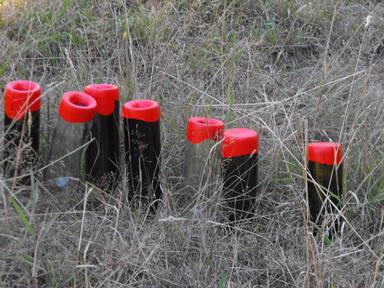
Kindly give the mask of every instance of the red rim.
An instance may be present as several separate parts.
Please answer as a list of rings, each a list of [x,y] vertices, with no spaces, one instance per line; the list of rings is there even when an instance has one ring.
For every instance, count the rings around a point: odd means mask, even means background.
[[[105,116],[113,113],[115,106],[115,101],[119,101],[119,90],[118,86],[111,84],[92,84],[85,87],[84,90],[85,93],[90,95],[96,100],[98,113]]]
[[[257,132],[251,129],[243,128],[235,128],[229,129],[224,131],[224,135],[222,145],[222,154],[223,158],[230,158],[240,156],[256,154],[258,153],[259,143],[259,137]]]
[[[307,151],[307,160],[313,162],[321,164],[332,165],[339,165],[342,160],[342,146],[340,143],[332,142],[317,142],[308,144]]]
[[[84,123],[89,121],[93,119],[93,118],[97,112],[97,104],[96,100],[89,95],[81,92],[75,91],[65,92],[62,98],[59,107],[59,114],[62,119],[67,122],[74,123]]]
[[[31,81],[25,80],[16,80],[8,83],[5,88],[4,99],[4,107],[6,115],[11,119],[16,120],[21,120],[27,111],[34,112],[40,110],[41,106],[40,95],[41,97],[41,90],[40,86],[36,83]]]
[[[187,140],[193,144],[197,144],[209,139],[216,141],[221,140],[223,135],[224,129],[224,122],[218,119],[213,118],[199,117],[193,117],[189,119],[187,127]]]
[[[128,119],[134,119],[146,122],[155,122],[159,121],[161,116],[160,105],[156,101],[152,100],[132,100],[125,103],[122,109],[122,117]]]

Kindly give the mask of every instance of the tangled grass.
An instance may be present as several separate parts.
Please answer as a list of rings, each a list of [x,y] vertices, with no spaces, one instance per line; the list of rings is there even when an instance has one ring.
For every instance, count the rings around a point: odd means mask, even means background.
[[[79,90],[90,82],[111,82],[119,84],[124,99],[147,98],[158,100],[162,107],[162,181],[165,192],[163,207],[156,216],[148,215],[144,209],[131,209],[125,200],[124,185],[96,210],[90,210],[85,203],[89,196],[102,193],[87,185],[80,191],[53,191],[35,175],[33,188],[9,189],[6,179],[2,179],[2,195],[0,215],[0,287],[384,287],[384,154],[384,103],[382,95],[384,72],[384,8],[379,1],[329,0],[325,1],[287,0],[254,1],[250,0],[194,0],[134,1],[39,0],[29,1],[0,20],[0,88],[13,79],[30,79],[41,84],[44,89],[42,115],[42,155],[49,147],[56,118],[56,104],[65,90]],[[202,214],[184,215],[178,204],[183,201],[182,169],[184,160],[185,122],[194,115],[211,115],[225,120],[227,127],[248,127],[257,130],[260,136],[259,189],[255,216],[230,230],[224,221]],[[337,239],[327,245],[311,234],[305,220],[304,146],[312,140],[339,141],[343,143],[345,183],[343,214],[345,222]],[[18,206],[6,207],[5,198],[9,193]]]

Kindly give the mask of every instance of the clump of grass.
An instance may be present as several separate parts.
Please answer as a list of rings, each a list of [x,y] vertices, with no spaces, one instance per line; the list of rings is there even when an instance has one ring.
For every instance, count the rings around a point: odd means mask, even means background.
[[[94,211],[83,205],[85,196],[90,197],[96,192],[86,185],[77,191],[51,190],[37,179],[38,198],[23,198],[15,191],[19,205],[8,215],[1,209],[0,244],[0,286],[57,287],[140,287],[322,287],[327,283],[335,283],[339,287],[383,287],[383,213],[382,154],[383,148],[382,59],[384,9],[373,1],[200,1],[97,1],[73,0],[57,1],[39,0],[30,2],[14,13],[12,19],[2,20],[0,38],[0,87],[10,80],[24,78],[39,82],[44,89],[42,115],[43,153],[48,149],[59,97],[67,90],[79,89],[94,81],[119,83],[123,99],[148,98],[159,100],[162,106],[162,179],[165,190],[164,205],[157,215],[150,217],[145,209],[133,210],[126,201],[125,186],[121,186],[115,195]],[[185,193],[182,178],[184,133],[186,120],[190,115],[208,114],[226,120],[227,127],[250,127],[260,133],[260,185],[255,216],[231,230],[223,219],[201,215],[192,219],[183,214],[178,205]],[[327,246],[309,234],[305,223],[306,207],[304,201],[303,162],[305,142],[314,140],[342,141],[345,152],[344,166],[347,182],[342,212],[346,220],[340,236]],[[366,26],[367,15],[373,17]]]

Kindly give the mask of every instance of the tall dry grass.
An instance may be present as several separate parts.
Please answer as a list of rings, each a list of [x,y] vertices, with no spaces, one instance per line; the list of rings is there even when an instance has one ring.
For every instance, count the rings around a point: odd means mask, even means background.
[[[9,21],[2,20],[0,38],[0,87],[10,80],[24,78],[39,82],[43,88],[42,154],[49,148],[56,117],[57,102],[65,90],[79,89],[91,82],[119,82],[124,101],[133,98],[150,98],[159,101],[162,107],[162,182],[165,190],[164,205],[157,215],[152,216],[145,211],[130,208],[125,199],[125,185],[111,199],[90,185],[75,191],[52,190],[35,175],[36,186],[8,192],[5,179],[1,179],[2,195],[9,192],[19,205],[20,211],[1,209],[0,214],[0,286],[11,287],[328,287],[384,287],[383,267],[384,247],[384,198],[383,155],[384,147],[383,54],[384,8],[378,1],[257,1],[223,0],[133,1],[37,0],[19,9]],[[185,213],[178,207],[185,194],[182,179],[186,119],[193,115],[210,115],[225,120],[227,127],[250,127],[260,133],[260,183],[255,216],[231,229],[221,217],[207,217],[208,213]],[[328,244],[310,234],[305,220],[304,149],[306,143],[313,140],[340,141],[344,146],[345,189],[342,216],[345,220],[339,238]],[[95,210],[88,209],[84,201],[96,196],[104,203]]]

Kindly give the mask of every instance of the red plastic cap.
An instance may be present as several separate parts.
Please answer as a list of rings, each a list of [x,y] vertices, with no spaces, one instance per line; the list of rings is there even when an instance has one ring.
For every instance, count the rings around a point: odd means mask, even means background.
[[[83,91],[91,96],[96,100],[98,113],[105,116],[113,113],[115,105],[115,101],[119,101],[119,90],[118,86],[111,84],[92,84],[85,87]]]
[[[221,140],[224,132],[224,122],[220,120],[213,118],[197,117],[193,117],[189,119],[187,127],[187,139],[193,144],[197,144],[202,142],[208,139],[211,139],[215,141]]]
[[[240,156],[256,154],[258,153],[259,145],[259,137],[257,132],[251,129],[243,128],[235,128],[224,131],[224,135],[222,145],[222,154],[223,158],[230,158]]]
[[[40,86],[36,83],[31,81],[25,80],[16,80],[8,83],[5,88],[4,99],[5,112],[8,118],[15,120],[21,120],[27,112],[34,112],[40,110],[41,106],[40,95],[41,97],[41,90]]]
[[[122,117],[129,119],[134,119],[146,122],[155,122],[160,120],[161,114],[160,109],[160,105],[156,101],[152,100],[132,100],[125,103],[122,109]]]
[[[307,151],[307,160],[313,162],[321,164],[332,165],[337,165],[341,162],[342,158],[342,146],[340,143],[332,142],[317,142],[308,144]]]
[[[59,107],[59,114],[64,121],[72,123],[84,123],[89,121],[93,119],[93,118],[97,112],[97,104],[96,100],[89,95],[81,92],[75,91],[65,92],[62,98]]]

